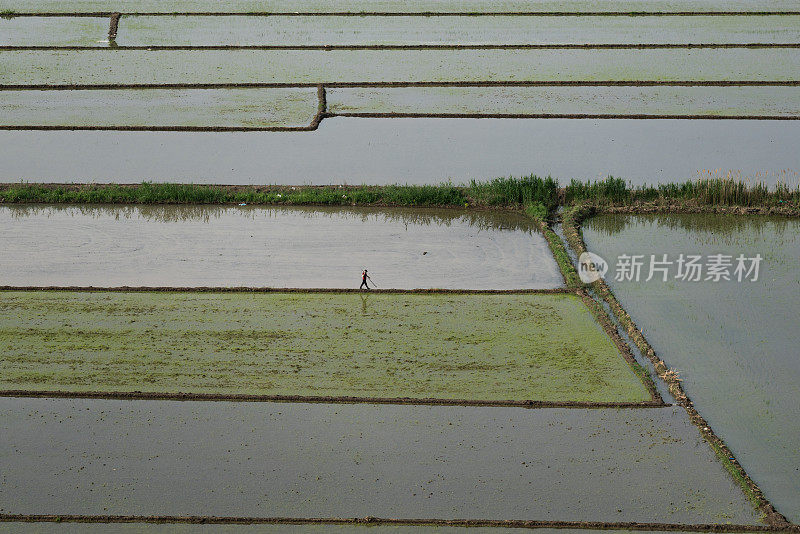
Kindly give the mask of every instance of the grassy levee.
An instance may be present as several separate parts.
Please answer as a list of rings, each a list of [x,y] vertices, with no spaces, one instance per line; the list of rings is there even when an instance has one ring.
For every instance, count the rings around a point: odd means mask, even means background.
[[[398,205],[402,206],[431,205],[435,206],[458,205],[463,206],[467,201],[462,189],[446,184],[438,186],[376,186],[338,187],[334,186],[318,187],[290,187],[280,186],[268,187],[196,185],[192,184],[146,183],[131,185],[104,184],[100,185],[62,185],[10,184],[0,187],[0,200],[10,203],[99,203],[122,204],[221,204],[240,203],[272,205],[303,205],[307,204],[328,205]]]
[[[684,390],[679,377],[656,353],[645,337],[642,331],[623,307],[605,281],[601,278],[589,286],[608,304],[610,309],[642,354],[650,360],[659,378],[666,383],[672,396],[687,412],[693,424],[697,427],[727,471],[740,486],[747,497],[762,514],[767,524],[783,527],[789,524],[786,518],[775,509],[752,478],[748,475],[734,457],[733,453],[711,428],[709,424],[696,409]],[[578,202],[565,210],[562,217],[564,233],[569,244],[578,255],[587,251],[580,225],[585,219],[605,210],[613,210],[614,206],[631,200],[631,195],[627,194],[617,180],[610,178],[604,182],[588,185],[597,196],[591,201]],[[786,202],[788,206],[781,206],[782,214],[798,213],[798,190],[768,190],[764,193],[758,185],[755,191],[742,187],[739,193],[721,197],[727,202],[721,205],[723,209],[741,207],[730,202],[737,198],[740,203],[753,201],[746,193],[750,191],[755,195],[764,194],[764,205],[758,206],[759,210]],[[686,198],[687,202],[672,207],[678,210],[687,209],[691,211],[693,207],[715,207],[714,196],[706,196],[702,193],[695,197]],[[656,200],[666,201],[666,210],[670,208],[669,201],[674,201],[675,197],[657,196]],[[715,191],[720,184],[710,183],[705,191]],[[641,209],[642,204],[630,206],[633,211]],[[703,184],[698,184],[696,191],[703,192]],[[665,191],[673,191],[673,187],[665,187]],[[638,192],[651,189],[641,188]],[[734,187],[731,191],[739,189]]]
[[[572,206],[583,203],[616,207],[647,204],[664,205],[770,208],[785,210],[800,209],[800,185],[791,186],[782,181],[772,187],[760,182],[751,183],[732,176],[716,176],[679,183],[666,183],[653,186],[631,186],[621,179],[609,176],[606,180],[582,182],[574,179],[562,189],[556,179],[530,175],[525,177],[502,177],[487,181],[472,181],[463,187],[449,182],[436,185],[337,186],[238,186],[143,182],[139,184],[59,184],[13,183],[0,184],[0,203],[99,203],[122,204],[221,204],[242,203],[272,205],[367,205],[408,206],[506,207],[525,208],[528,215],[537,220],[549,220],[559,205]]]
[[[534,221],[546,240],[549,248],[559,268],[567,288],[574,289],[581,287],[582,283],[574,266],[562,241],[550,226],[549,220],[552,216],[552,210],[548,210],[543,204],[539,203],[530,202],[525,204],[524,210],[528,217]]]
[[[271,205],[344,205],[431,206],[520,207],[524,204],[540,204],[547,210],[553,210],[558,204],[558,183],[554,179],[532,176],[499,178],[486,182],[473,182],[467,186],[457,186],[451,183],[435,185],[337,186],[225,186],[145,182],[140,184],[123,185],[115,184],[36,184],[32,183],[0,184],[0,203],[98,203],[121,204],[222,204],[241,203]]]
[[[341,396],[380,398],[455,399],[506,401],[649,403],[652,398],[578,296],[569,293],[484,295],[436,294],[161,292],[49,292],[8,291],[0,293],[0,339],[5,353],[0,365],[0,389],[80,392],[117,391],[304,396],[308,397]]]

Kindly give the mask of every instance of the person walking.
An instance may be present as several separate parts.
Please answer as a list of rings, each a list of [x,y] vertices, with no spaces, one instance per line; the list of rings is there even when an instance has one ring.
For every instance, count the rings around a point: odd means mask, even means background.
[[[362,270],[362,282],[359,288],[359,289],[363,289],[365,286],[368,291],[370,289],[368,284],[367,283],[368,278],[371,283],[372,281],[373,280],[369,277],[367,269]],[[374,281],[373,284],[374,286]]]

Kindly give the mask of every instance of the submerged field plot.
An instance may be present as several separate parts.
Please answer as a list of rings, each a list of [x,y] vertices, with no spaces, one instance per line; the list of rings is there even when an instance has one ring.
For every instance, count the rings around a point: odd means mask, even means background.
[[[681,254],[762,255],[758,281],[691,281],[673,280],[677,267],[673,265],[669,282],[662,282],[659,276],[649,282],[618,281],[607,275],[607,281],[661,358],[679,373],[685,389],[700,412],[735,453],[736,457],[782,514],[797,522],[800,518],[800,413],[797,400],[800,396],[800,366],[797,321],[800,299],[800,272],[796,263],[800,253],[800,222],[796,219],[725,215],[673,214],[669,215],[605,215],[585,221],[584,233],[587,248],[613,263],[620,254],[667,255],[674,261]]]
[[[7,390],[38,390],[240,394],[321,397],[435,398],[498,401],[555,401],[637,402],[650,400],[650,394],[578,297],[570,294],[489,295],[161,293],[0,292],[0,338],[4,347],[0,388]]]
[[[183,16],[125,15],[118,20],[114,43],[119,47],[342,47],[382,47],[425,46],[433,47],[572,46],[644,44],[669,45],[714,43],[722,45],[763,43],[792,44],[798,41],[800,15],[744,16],[733,15],[683,16],[610,16],[602,18],[582,15],[537,16],[503,15],[485,16],[461,15],[416,17],[405,15],[362,16],[334,15],[329,16],[288,14],[207,16],[187,14]],[[0,46],[108,48],[109,17],[49,17],[17,17],[0,20],[4,35],[0,37]]]
[[[328,117],[470,116],[496,117],[788,119],[800,118],[797,71],[800,66],[800,13],[781,1],[756,11],[743,2],[682,2],[656,6],[650,2],[559,3],[553,2],[416,2],[412,3],[342,2],[324,7],[253,2],[220,5],[202,2],[108,3],[60,2],[9,3],[0,22],[0,71],[5,75],[0,86],[1,129],[275,130],[314,129]],[[477,86],[484,91],[450,91],[431,96],[430,86],[452,89]],[[346,93],[325,94],[338,89],[359,90],[357,99]],[[207,112],[196,117],[191,111],[200,106]],[[319,97],[299,91],[317,88]],[[288,101],[286,90],[297,92]]]
[[[0,399],[0,456],[5,467],[0,494],[2,513],[119,514],[279,517],[336,517],[529,519],[571,521],[645,521],[683,524],[708,523],[760,524],[754,510],[716,460],[680,408],[591,410],[410,406],[339,405],[284,403],[208,403],[160,401],[108,401],[73,399]]]
[[[0,182],[19,182],[21,176],[32,182],[61,183],[137,183],[145,180],[202,184],[284,184],[288,185],[369,184],[439,184],[447,176],[457,183],[497,176],[525,176],[535,169],[538,175],[559,177],[562,181],[598,179],[598,168],[637,184],[670,183],[678,177],[694,177],[698,169],[717,168],[742,169],[743,175],[754,175],[781,162],[781,168],[800,169],[800,154],[794,141],[800,136],[800,121],[740,120],[734,128],[726,121],[549,119],[545,120],[436,118],[379,118],[364,120],[338,117],[324,120],[314,133],[298,132],[231,133],[16,131],[0,132]],[[395,102],[405,105],[400,94]],[[769,98],[758,105],[768,106]],[[774,186],[773,175],[766,178]]]
[[[358,288],[361,269],[368,268],[380,288],[513,289],[555,288],[563,286],[563,279],[544,239],[528,218],[519,212],[428,208],[192,206],[59,206],[12,205],[0,207],[0,240],[5,254],[0,255],[0,285],[29,286],[227,286],[317,288]]]

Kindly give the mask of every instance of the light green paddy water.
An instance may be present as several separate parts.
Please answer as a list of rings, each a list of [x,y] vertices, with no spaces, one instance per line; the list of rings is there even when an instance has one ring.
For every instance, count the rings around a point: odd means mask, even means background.
[[[511,400],[641,401],[649,399],[648,393],[580,299],[573,295],[469,295],[118,293],[0,292],[0,342],[5,349],[0,364],[1,389],[148,391],[169,392],[242,393],[280,395],[440,398]]]

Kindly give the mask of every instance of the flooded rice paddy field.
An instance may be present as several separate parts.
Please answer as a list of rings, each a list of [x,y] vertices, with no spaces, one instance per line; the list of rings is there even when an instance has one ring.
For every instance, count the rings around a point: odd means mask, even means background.
[[[295,88],[291,89],[192,89],[180,90],[158,89],[153,90],[31,91],[3,91],[0,106],[3,116],[2,123],[7,126],[26,126],[49,127],[63,125],[78,127],[217,127],[222,128],[307,127],[318,113],[318,97],[316,88]]]
[[[680,254],[727,254],[763,257],[757,282],[685,282],[670,280],[664,284],[658,276],[650,282],[619,282],[608,274],[606,279],[627,311],[641,328],[658,355],[681,375],[684,388],[698,409],[781,513],[796,521],[800,520],[800,422],[800,359],[798,355],[800,336],[797,327],[800,298],[800,270],[796,267],[800,252],[800,221],[793,219],[707,215],[618,216],[605,215],[585,221],[584,234],[588,248],[613,263],[620,254],[668,254],[673,261]]]
[[[1,0],[0,128],[218,128],[308,128],[304,133],[0,132],[0,179],[57,182],[177,182],[246,184],[431,183],[531,174],[587,179],[614,174],[638,183],[691,179],[706,169],[731,168],[775,182],[800,167],[797,121],[670,120],[665,117],[796,119],[800,113],[795,75],[799,67],[797,16],[794,2],[700,1],[390,0],[232,0],[223,6],[211,0]],[[0,398],[0,513],[460,518],[761,524],[755,510],[679,407],[607,410],[45,399]],[[3,388],[185,391],[312,395],[627,401],[650,398],[610,339],[575,295],[456,295],[3,292],[0,296]],[[0,208],[0,285],[94,285],[356,287],[361,266],[368,266],[382,288],[520,289],[561,287],[563,281],[544,240],[522,216],[427,210],[47,207]],[[796,370],[789,317],[800,281],[790,267],[798,248],[789,237],[766,256],[782,267],[772,284],[748,287],[746,313],[739,287],[665,287],[664,293],[619,295],[636,319],[656,321],[645,332],[667,362],[682,371],[689,394],[781,511],[797,518],[797,478]],[[335,114],[653,116],[661,120],[344,119]],[[741,235],[686,222],[696,247],[755,246],[778,232],[778,223]],[[121,18],[115,44],[107,42],[108,17],[8,17],[19,12],[137,11]],[[640,232],[623,244],[672,245],[670,230],[651,228],[664,242]],[[326,527],[259,525],[233,528],[271,532],[330,530]],[[223,9],[246,16],[152,16],[145,13],[207,12]],[[147,525],[148,530],[181,532],[195,525]],[[783,15],[719,14],[758,9]],[[380,526],[375,531],[409,532],[418,528]],[[135,84],[178,84],[173,88],[134,88]]]
[[[389,0],[332,0],[321,4],[313,0],[228,0],[224,7],[225,12],[320,12],[488,12],[565,12],[697,11],[701,12],[714,11],[796,11],[796,4],[791,0],[764,0],[755,4],[749,0],[574,0],[412,0],[405,1]],[[218,0],[0,0],[0,10],[19,12],[107,12],[111,11],[134,12],[207,12],[220,10]]]
[[[664,116],[681,117],[690,114],[695,117],[760,118],[791,118],[800,115],[800,87],[585,87],[454,87],[338,88],[326,89],[325,123],[338,116],[375,118],[370,114],[457,115],[545,117],[653,117]],[[1,126],[9,128],[138,128],[167,129],[190,128],[202,129],[315,128],[320,99],[316,88],[291,88],[210,89],[204,88],[170,89],[103,89],[56,91],[48,90],[9,91],[0,92]],[[311,140],[319,143],[316,132]]]
[[[404,50],[295,50],[234,49],[228,50],[161,50],[118,49],[111,52],[100,49],[78,50],[0,50],[0,62],[5,70],[4,84],[17,85],[121,84],[282,83],[384,82],[515,81],[626,81],[645,80],[678,81],[688,80],[709,81],[751,80],[756,81],[791,81],[800,67],[800,50],[787,48],[706,48],[702,49],[586,49]]]
[[[635,115],[683,115],[690,113],[700,116],[783,116],[788,117],[800,115],[800,87],[587,87],[566,87],[478,87],[376,88],[327,88],[327,108],[330,113],[352,116],[368,113],[520,114],[525,115],[548,114],[604,114],[630,116]]]
[[[173,17],[128,15],[120,19],[115,42],[116,46],[260,46],[298,45],[307,46],[365,45],[454,45],[607,44],[740,43],[796,43],[800,16],[698,16],[690,18],[678,16],[613,16],[601,18],[594,16],[546,16],[528,17],[496,15],[487,17],[465,16],[434,16],[420,17],[398,16],[365,17],[342,16],[177,16]],[[108,47],[108,17],[68,17],[22,17],[0,20],[0,27],[4,34],[0,39],[0,46],[71,46]]]
[[[3,292],[0,296],[0,341],[4,347],[0,388],[8,390],[125,391],[360,397],[627,402],[650,400],[650,395],[578,296],[568,294],[484,295],[311,294]]]
[[[32,286],[58,285],[99,286],[213,286],[358,288],[361,269],[367,268],[380,288],[520,289],[561,287],[564,282],[545,240],[526,216],[513,212],[418,208],[282,208],[207,206],[0,206],[0,242],[5,253],[0,256],[0,285]]]
[[[309,517],[419,517],[625,521],[659,521],[679,523],[726,522],[758,525],[757,515],[679,407],[641,410],[593,410],[345,405],[29,399],[0,399],[0,454],[6,467],[0,493],[2,513],[39,514],[162,514]]]
[[[552,119],[532,120],[508,119],[364,119],[334,118],[324,120],[315,132],[186,133],[182,132],[0,132],[0,181],[133,183],[144,181],[225,184],[436,184],[449,179],[459,183],[501,176],[552,175],[567,184],[571,179],[603,179],[610,174],[639,185],[693,179],[704,169],[740,169],[744,177],[768,172],[764,179],[773,186],[783,169],[800,169],[800,154],[794,141],[800,136],[800,121],[609,120]]]

